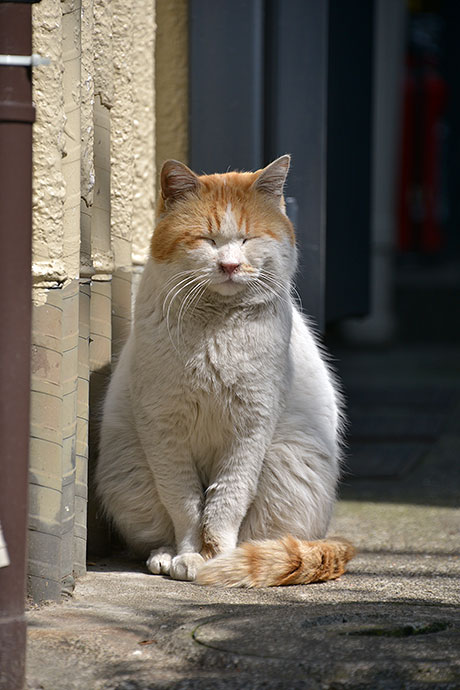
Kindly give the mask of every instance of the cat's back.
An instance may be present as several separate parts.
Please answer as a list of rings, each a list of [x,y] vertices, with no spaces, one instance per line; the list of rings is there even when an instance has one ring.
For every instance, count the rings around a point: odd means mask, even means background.
[[[322,379],[324,378],[329,379],[328,370],[324,361],[322,353],[312,326],[310,324],[305,316],[300,311],[296,304],[292,304],[292,311],[290,343],[290,353],[298,376],[304,376]]]
[[[316,336],[306,318],[294,304],[292,310],[292,327],[290,343],[291,384],[287,402],[287,412],[295,417],[297,424],[300,416],[303,420],[304,426],[311,428],[318,437],[334,443],[340,426],[340,395],[333,374],[317,341]]]

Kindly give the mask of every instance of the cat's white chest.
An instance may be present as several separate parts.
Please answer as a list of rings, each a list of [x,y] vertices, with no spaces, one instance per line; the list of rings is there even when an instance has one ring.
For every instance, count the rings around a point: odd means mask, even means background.
[[[222,335],[208,334],[197,345],[194,349],[189,352],[184,369],[184,375],[185,379],[193,390],[202,388],[206,390],[223,393],[225,388],[234,388],[245,374],[247,367],[243,354],[232,344],[231,339]]]
[[[223,324],[208,326],[200,331],[196,329],[191,335],[184,370],[185,380],[189,382],[192,389],[201,388],[224,395],[226,389],[236,394],[251,390],[263,377],[265,371],[268,375],[276,366],[278,359],[281,364],[282,355],[281,348],[276,346],[276,339],[270,340],[268,331],[264,324],[236,318]]]

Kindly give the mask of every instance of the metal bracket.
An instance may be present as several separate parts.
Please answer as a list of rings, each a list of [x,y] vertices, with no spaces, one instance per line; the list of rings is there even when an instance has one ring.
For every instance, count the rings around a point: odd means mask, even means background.
[[[50,58],[44,57],[37,54],[27,55],[29,56],[21,55],[0,55],[0,66],[34,66],[49,65],[51,61]]]

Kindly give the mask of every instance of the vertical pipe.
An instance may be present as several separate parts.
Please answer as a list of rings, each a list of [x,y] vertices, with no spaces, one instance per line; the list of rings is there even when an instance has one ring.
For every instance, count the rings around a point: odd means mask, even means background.
[[[88,490],[87,486],[88,472],[88,436],[89,420],[88,416],[89,386],[89,351],[90,329],[90,308],[91,288],[89,282],[81,284],[79,294],[79,326],[78,359],[77,408],[76,447],[75,505],[74,543],[73,550],[73,568],[76,576],[83,575],[86,571],[87,517],[87,506]]]
[[[114,258],[114,271],[112,275],[112,358],[117,356],[129,333],[131,320],[131,275],[132,229],[134,193],[134,123],[137,119],[135,108],[135,95],[133,91],[133,56],[134,46],[132,17],[135,3],[131,0],[112,0],[113,10],[113,31],[114,103],[110,112],[111,136],[110,156],[111,172],[111,219],[110,228],[111,242]]]
[[[70,596],[74,588],[73,566],[74,558],[73,550],[74,546],[75,498],[77,405],[78,367],[79,287],[78,281],[72,280],[62,291],[63,316],[62,345],[63,363],[61,384],[62,390],[62,480],[61,533],[62,537],[61,568],[62,593]],[[79,233],[79,224],[76,229]]]
[[[90,368],[89,399],[90,410],[100,410],[110,374],[112,349],[112,292],[111,277],[113,270],[110,229],[111,195],[111,165],[110,161],[111,139],[110,111],[103,103],[99,93],[94,100],[94,163],[95,181],[91,223],[91,251],[94,274],[91,290],[90,309],[90,331],[89,364]],[[98,437],[98,426],[97,415],[92,414],[89,421],[88,496],[88,552],[97,555],[107,555],[110,551],[110,537],[106,523],[100,511],[100,504],[94,492],[94,472],[97,459]],[[99,91],[100,84],[95,78],[95,90]],[[101,37],[97,36],[97,43]]]
[[[27,474],[29,423],[30,300],[31,230],[32,125],[35,116],[32,100],[30,68],[0,66],[0,317],[2,325],[0,347],[0,488],[0,519],[9,554],[10,565],[0,568],[0,689],[5,690],[22,688],[24,681],[25,644],[26,627],[24,613],[27,506]],[[31,55],[31,4],[0,2],[0,54]]]
[[[34,159],[32,336],[31,433],[29,464],[29,515],[27,585],[28,594],[36,601],[47,600],[60,601],[62,588],[63,533],[62,520],[67,499],[63,495],[63,440],[67,437],[64,412],[64,385],[65,381],[64,340],[67,329],[66,305],[62,286],[72,278],[64,252],[64,207],[67,191],[62,162],[67,159],[64,105],[62,2],[45,2],[32,13],[33,29],[33,48],[51,58],[51,66],[34,70],[33,91],[37,107],[37,120],[34,129],[33,145]]]
[[[91,291],[90,314],[90,379],[89,392],[90,410],[101,410],[111,370],[112,340],[112,283],[102,280],[94,280]],[[94,484],[94,476],[99,440],[99,426],[97,416],[92,414],[89,421],[89,446],[88,479],[89,500],[88,505],[88,550],[90,554],[105,556],[110,553],[111,541],[109,528],[100,508],[100,503],[95,495]]]
[[[62,343],[63,365],[62,370],[63,432],[62,447],[62,505],[61,522],[62,536],[61,573],[63,593],[68,595],[73,591],[75,503],[77,404],[78,368],[79,290],[80,250],[80,209],[81,189],[80,185],[81,135],[80,113],[81,107],[81,0],[63,0],[61,4],[62,12],[62,39],[64,112],[66,117],[65,134],[65,156],[62,167],[66,188],[64,207],[64,255],[71,282],[63,288],[63,322]]]
[[[63,327],[63,291],[58,289],[44,291],[46,303],[32,307],[32,338],[30,415],[29,496],[27,588],[29,594],[35,601],[46,600],[59,600],[61,595],[62,528],[61,521],[63,498],[62,484],[63,404],[61,383],[63,366],[62,337]]]

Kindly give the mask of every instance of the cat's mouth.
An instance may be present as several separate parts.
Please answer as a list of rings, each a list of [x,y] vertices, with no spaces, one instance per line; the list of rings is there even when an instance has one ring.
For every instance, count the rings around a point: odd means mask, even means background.
[[[243,290],[246,286],[246,280],[241,278],[241,276],[235,276],[234,275],[223,277],[220,281],[212,282],[209,286],[212,290],[220,294],[225,295],[233,295]]]

